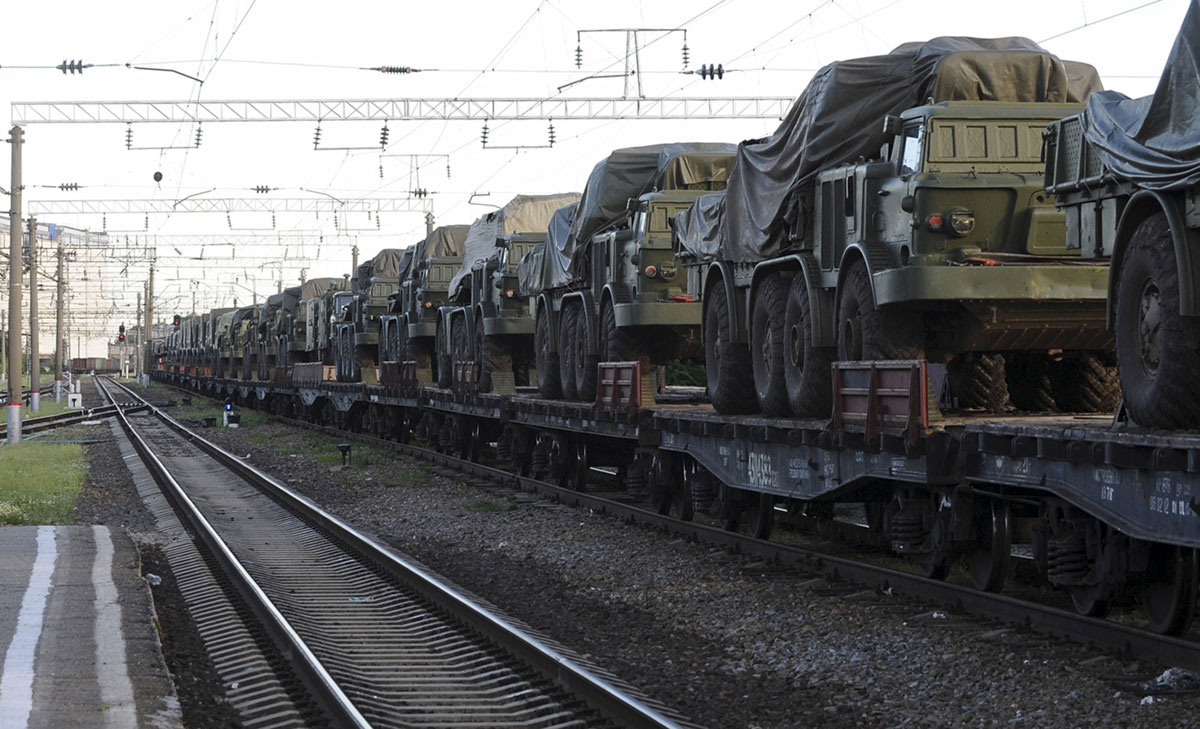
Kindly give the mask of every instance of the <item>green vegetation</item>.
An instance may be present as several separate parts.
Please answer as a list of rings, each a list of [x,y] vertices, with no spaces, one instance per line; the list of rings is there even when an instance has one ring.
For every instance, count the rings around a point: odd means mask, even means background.
[[[22,410],[22,418],[27,419],[57,414],[68,410],[66,404],[68,399],[64,396],[61,402],[55,402],[53,395],[42,395],[40,402],[40,411],[36,414],[26,405]]]
[[[491,513],[496,512],[509,511],[515,508],[514,504],[510,503],[506,504],[501,504],[485,499],[476,499],[468,508],[472,511],[483,513]]]
[[[666,381],[667,385],[688,386],[706,386],[706,368],[703,363],[681,360],[677,360],[666,365]]]
[[[35,440],[17,445],[0,448],[0,524],[68,524],[74,522],[74,499],[81,489],[87,471],[87,463],[82,446],[78,444],[39,444]]]

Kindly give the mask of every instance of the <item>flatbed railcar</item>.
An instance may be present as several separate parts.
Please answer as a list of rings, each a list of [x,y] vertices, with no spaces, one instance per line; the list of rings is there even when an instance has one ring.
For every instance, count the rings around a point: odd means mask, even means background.
[[[1067,591],[1080,613],[1101,617],[1126,588],[1138,588],[1152,629],[1175,634],[1187,628],[1196,604],[1200,524],[1200,435],[1117,428],[1111,415],[942,415],[931,398],[924,361],[835,363],[833,416],[829,419],[791,419],[717,414],[707,403],[655,401],[635,363],[602,363],[600,395],[593,403],[546,400],[525,389],[508,393],[475,393],[470,386],[470,362],[456,372],[456,388],[437,388],[417,378],[415,362],[384,363],[380,384],[342,383],[294,374],[307,365],[277,370],[272,380],[247,381],[159,371],[163,381],[238,404],[403,441],[414,437],[473,460],[492,447],[497,461],[526,474],[585,489],[593,467],[612,467],[632,494],[650,497],[657,509],[686,518],[703,509],[731,529],[746,527],[766,538],[781,509],[832,519],[836,504],[860,504],[869,528],[895,551],[908,556],[930,577],[945,577],[952,562],[964,557],[972,580],[981,589],[1002,590],[1015,544],[1026,544],[1041,575]]]

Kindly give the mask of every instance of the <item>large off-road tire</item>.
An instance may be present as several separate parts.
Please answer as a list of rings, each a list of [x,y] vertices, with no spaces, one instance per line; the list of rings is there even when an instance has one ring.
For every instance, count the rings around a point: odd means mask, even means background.
[[[1068,357],[1054,364],[1050,381],[1058,409],[1065,412],[1114,413],[1120,403],[1121,389],[1117,370],[1108,354],[1086,353],[1077,357]]]
[[[963,409],[981,409],[987,412],[996,413],[1004,410],[1009,400],[1009,394],[1005,371],[1005,358],[1002,354],[974,352],[961,354],[951,359],[947,368],[951,392],[957,398],[959,407]]]
[[[1200,423],[1200,396],[1195,385],[1195,376],[1200,370],[1200,318],[1180,315],[1179,276],[1172,238],[1165,215],[1159,213],[1143,221],[1135,231],[1118,273],[1115,310],[1115,335],[1118,367],[1128,415],[1139,425],[1156,428],[1184,428]]]
[[[440,321],[435,333],[434,351],[431,358],[436,365],[434,375],[439,388],[449,388],[452,383],[452,356],[448,349],[450,335],[445,331],[445,327],[441,326]]]
[[[834,347],[813,347],[811,343],[814,327],[806,279],[801,272],[793,278],[789,289],[784,321],[784,374],[789,404],[792,413],[798,417],[824,417],[830,414],[832,400],[832,387],[831,364],[835,356]]]
[[[572,303],[563,303],[560,311],[558,344],[559,354],[559,370],[562,398],[568,400],[578,400],[576,385],[575,372],[575,357],[576,349],[575,338],[576,326],[578,318],[576,306]]]
[[[503,373],[512,372],[513,366],[513,361],[510,344],[499,335],[487,336],[484,332],[484,323],[481,316],[477,316],[475,326],[475,343],[477,355],[477,372],[478,392],[490,392],[493,387],[493,373]]]
[[[708,394],[715,411],[726,414],[741,414],[755,412],[757,405],[750,355],[746,345],[732,341],[735,324],[734,317],[723,285],[719,282],[708,291],[705,310],[704,345]]]
[[[579,400],[586,401],[594,401],[596,397],[598,354],[589,352],[588,319],[591,313],[585,310],[584,305],[574,307],[576,317],[573,343],[574,351],[573,358],[575,381],[575,393]]]
[[[786,416],[790,414],[784,369],[785,318],[787,299],[787,285],[780,275],[770,275],[761,283],[755,295],[754,307],[751,318],[751,335],[750,352],[757,402],[762,413],[769,416]]]
[[[535,320],[534,353],[537,384],[540,396],[547,399],[556,399],[562,396],[560,377],[560,357],[557,351],[553,351],[550,324],[550,312],[546,311],[544,307],[539,307]]]
[[[860,261],[852,264],[845,277],[839,299],[837,325],[837,348],[839,360],[848,361],[881,360],[911,360],[925,358],[923,319],[916,313],[880,308],[875,305],[869,275],[864,264]]]
[[[1005,355],[1005,375],[1011,404],[1018,410],[1029,412],[1045,412],[1057,409],[1053,394],[1050,378],[1053,363],[1048,354],[1027,352],[1010,352]]]
[[[627,328],[616,327],[615,312],[612,302],[608,300],[603,303],[600,320],[600,346],[601,350],[600,361],[607,362],[622,362],[637,361],[641,356],[636,336]]]
[[[457,317],[451,319],[452,359],[454,365],[451,369],[450,379],[453,386],[458,363],[471,361],[472,357],[470,335],[467,330],[465,317]]]

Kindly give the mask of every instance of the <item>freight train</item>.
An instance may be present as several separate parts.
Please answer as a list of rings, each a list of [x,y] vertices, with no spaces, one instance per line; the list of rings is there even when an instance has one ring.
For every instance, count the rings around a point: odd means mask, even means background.
[[[1119,396],[1114,362],[1129,362],[1109,333],[1110,271],[1098,237],[1083,255],[1073,236],[1150,206],[1128,183],[1095,188],[1117,201],[1082,228],[1077,185],[1054,197],[1064,173],[1042,177],[1043,130],[1093,110],[1081,104],[1099,85],[1093,68],[1059,60],[1025,39],[941,39],[823,68],[774,135],[730,148],[685,143],[617,150],[594,168],[580,197],[561,195],[559,210],[516,215],[532,198],[514,199],[503,216],[436,230],[409,249],[384,251],[347,286],[336,279],[254,306],[205,314],[168,341],[154,376],[179,386],[274,412],[404,441],[415,438],[472,459],[489,458],[521,472],[583,489],[598,467],[612,468],[629,491],[686,520],[699,511],[767,539],[781,509],[830,520],[842,505],[854,505],[878,539],[937,579],[961,561],[979,590],[1002,590],[1016,553],[1028,556],[1046,581],[1066,591],[1080,613],[1101,617],[1115,601],[1135,596],[1152,630],[1179,634],[1190,626],[1200,587],[1200,435],[1149,430],[1114,414]],[[661,381],[660,362],[690,351],[706,362],[707,399],[685,401]],[[1144,306],[1165,280],[1143,275],[1139,300]],[[1172,239],[1161,230],[1134,239],[1166,248]],[[1179,299],[1154,298],[1158,305],[1181,306]]]

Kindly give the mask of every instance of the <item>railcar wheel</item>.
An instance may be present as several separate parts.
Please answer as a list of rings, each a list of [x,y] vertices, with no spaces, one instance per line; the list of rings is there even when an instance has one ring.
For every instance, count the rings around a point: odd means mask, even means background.
[[[753,412],[758,405],[753,385],[754,381],[749,351],[745,345],[733,341],[736,322],[722,283],[718,281],[708,293],[705,308],[704,338],[707,390],[714,409],[722,414],[741,414]]]
[[[756,292],[751,324],[751,339],[750,350],[753,376],[758,405],[762,413],[769,416],[790,416],[790,408],[784,370],[785,348],[785,314],[787,302],[787,284],[779,274],[767,276]]]
[[[544,311],[545,307],[539,307],[535,320],[535,359],[537,383],[540,396],[547,399],[556,399],[562,396],[560,377],[560,357],[557,351],[552,351],[552,342],[550,326],[550,312]]]
[[[471,349],[470,335],[466,330],[466,320],[464,316],[452,319],[451,327],[452,357],[453,364],[450,374],[450,386],[456,385],[455,378],[459,363],[469,362],[472,356]]]
[[[981,591],[998,592],[1002,590],[1008,575],[1011,559],[1011,537],[1012,531],[1011,512],[1007,502],[989,499],[989,503],[976,510],[976,541],[967,554],[968,569],[975,587]]]
[[[1141,591],[1143,610],[1151,630],[1159,634],[1180,635],[1189,629],[1194,615],[1197,599],[1197,587],[1200,582],[1200,559],[1196,550],[1172,545],[1156,544],[1151,547],[1149,569],[1145,576]]]
[[[570,485],[573,490],[582,492],[587,490],[588,479],[590,472],[589,454],[587,444],[583,439],[578,439],[575,445],[570,476]]]
[[[1200,422],[1200,401],[1194,383],[1195,374],[1200,368],[1200,318],[1180,314],[1179,274],[1170,227],[1164,214],[1159,213],[1146,219],[1137,228],[1118,272],[1114,309],[1117,362],[1126,405],[1131,418],[1141,426],[1155,428],[1179,428]]]
[[[561,387],[561,396],[567,400],[575,400],[579,398],[576,386],[575,367],[576,346],[575,341],[577,318],[576,306],[572,303],[564,303],[560,312],[559,342],[559,371]]]
[[[745,506],[747,528],[752,537],[759,539],[769,539],[774,527],[774,496],[765,494],[749,494]]]

